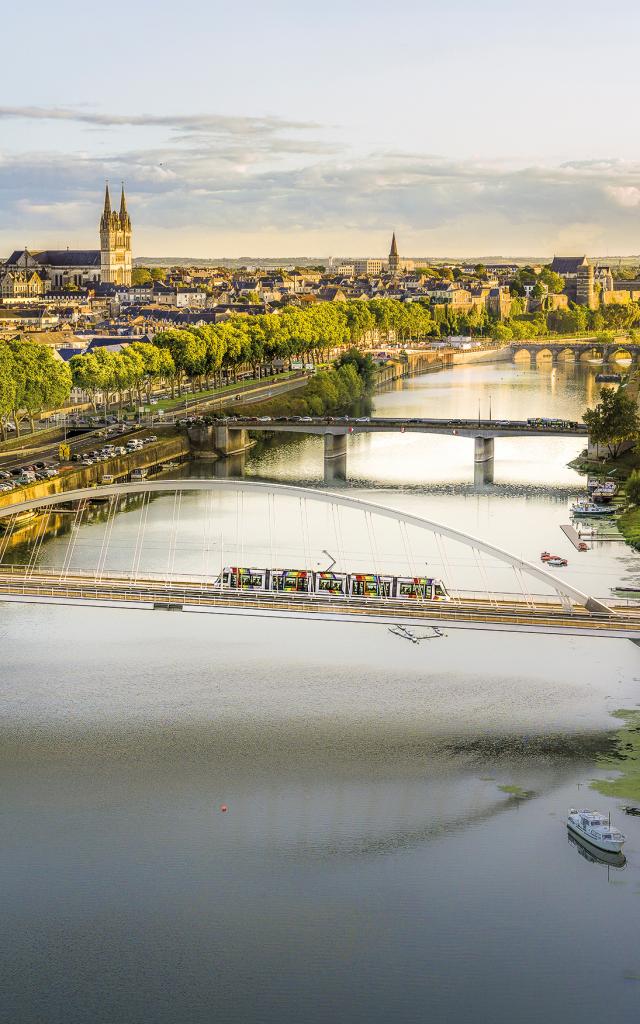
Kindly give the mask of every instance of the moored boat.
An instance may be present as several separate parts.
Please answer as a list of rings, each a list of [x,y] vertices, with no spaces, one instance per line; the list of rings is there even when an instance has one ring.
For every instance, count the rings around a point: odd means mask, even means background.
[[[600,516],[609,516],[612,514],[611,509],[604,505],[590,501],[578,500],[571,507],[571,515],[577,518],[585,516],[591,517]]]
[[[597,848],[609,853],[621,853],[626,837],[606,819],[600,812],[586,809],[578,810],[571,808],[568,813],[567,824],[568,829]]]
[[[554,555],[547,559],[546,560],[546,564],[555,567],[564,567],[568,565],[568,560],[556,555]]]
[[[567,830],[567,838],[569,845],[573,847],[583,859],[593,864],[605,865],[619,869],[623,869],[627,863],[624,853],[612,853],[599,849],[574,832]]]

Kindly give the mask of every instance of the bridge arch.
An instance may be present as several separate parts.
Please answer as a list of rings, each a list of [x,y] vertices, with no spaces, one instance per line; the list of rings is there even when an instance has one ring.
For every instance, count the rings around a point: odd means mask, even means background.
[[[65,491],[0,507],[0,520],[22,512],[101,497],[115,497],[129,494],[201,491],[239,491],[247,493],[280,495],[340,506],[394,520],[457,542],[488,555],[537,580],[556,592],[565,607],[570,608],[572,604],[581,605],[589,611],[611,613],[611,608],[544,569],[517,556],[496,545],[439,522],[366,500],[330,491],[318,490],[312,488],[239,479],[213,479],[149,480],[132,483],[120,483]]]

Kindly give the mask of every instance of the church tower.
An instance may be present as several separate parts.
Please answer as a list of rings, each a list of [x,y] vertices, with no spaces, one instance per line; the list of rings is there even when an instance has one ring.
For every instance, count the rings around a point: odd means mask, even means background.
[[[390,251],[388,260],[389,270],[392,275],[394,275],[398,273],[400,263],[395,234],[393,233]]]
[[[123,183],[119,213],[111,209],[109,187],[106,183],[104,207],[100,223],[101,282],[129,286],[131,282],[132,261],[131,248],[131,237],[132,233],[131,222],[127,209]]]

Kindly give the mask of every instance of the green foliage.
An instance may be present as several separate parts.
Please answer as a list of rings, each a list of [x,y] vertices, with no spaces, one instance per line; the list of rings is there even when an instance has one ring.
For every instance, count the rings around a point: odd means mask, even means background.
[[[166,277],[166,271],[160,268],[134,267],[132,270],[132,277],[131,282],[132,286],[141,286],[153,283],[155,281],[163,281]]]
[[[10,361],[4,359],[5,371],[9,373],[13,382],[11,393],[11,415],[17,430],[22,419],[29,417],[32,432],[35,428],[34,417],[45,409],[59,407],[67,401],[71,393],[72,379],[69,367],[54,356],[48,347],[26,339],[16,338],[6,343]]]
[[[338,368],[345,366],[353,366],[356,372],[363,382],[366,391],[372,391],[375,381],[375,366],[369,354],[364,354],[355,348],[351,348],[338,359],[336,366]]]
[[[633,470],[625,484],[625,492],[628,499],[631,503],[637,506],[640,506],[640,470]]]
[[[557,294],[561,293],[565,286],[565,279],[560,275],[549,268],[551,267],[544,267],[541,271],[538,277],[539,282],[546,285],[550,293]]]
[[[640,426],[636,401],[628,396],[624,389],[602,388],[601,399],[594,409],[588,409],[582,418],[589,429],[590,439],[592,443],[606,446],[611,458],[616,458],[620,453],[623,443],[637,438]]]

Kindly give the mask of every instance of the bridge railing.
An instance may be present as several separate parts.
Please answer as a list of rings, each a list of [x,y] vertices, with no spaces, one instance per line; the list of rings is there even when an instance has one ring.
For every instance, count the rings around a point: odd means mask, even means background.
[[[187,601],[194,597],[194,589],[201,589],[203,597],[231,598],[235,601],[249,602],[253,599],[264,601],[270,599],[282,603],[293,601],[292,608],[299,608],[301,600],[327,604],[326,594],[305,593],[293,598],[288,594],[275,591],[242,591],[216,585],[220,573],[202,574],[187,573],[172,577],[163,571],[141,569],[137,571],[111,570],[92,573],[73,567],[67,568],[47,566],[36,567],[26,564],[12,563],[0,565],[0,586],[8,579],[17,590],[22,586],[31,589],[39,579],[50,580],[56,584],[56,592],[61,585],[95,588],[100,593],[112,583],[127,588],[136,596],[147,586],[165,597],[168,590]],[[470,604],[494,607],[502,605],[536,607],[561,607],[556,595],[549,593],[513,591],[491,591],[449,587],[450,605]],[[414,602],[386,596],[365,598],[344,595],[332,599],[338,602],[337,606],[365,604],[372,607],[399,606],[409,609],[413,607],[434,607],[442,603],[434,601]]]
[[[322,605],[306,603],[303,608],[293,601],[255,600],[243,602],[244,607],[250,611],[283,613],[344,614],[347,607],[349,615],[365,620],[375,613],[399,620],[410,618],[423,620],[431,615],[444,622],[459,623],[488,622],[486,623],[542,628],[582,626],[590,631],[614,629],[619,632],[637,633],[640,627],[639,618],[624,620],[612,615],[584,613],[574,616],[559,609],[554,615],[544,614],[544,610],[529,609],[524,615],[494,607],[481,610],[434,602],[435,608],[421,606],[422,616],[415,615],[418,610],[412,603],[411,608],[358,606],[341,604],[326,600]],[[182,606],[226,608],[237,611],[239,607],[236,599],[231,600],[225,595],[197,596],[186,592],[182,601],[180,593],[158,593],[115,592],[111,594],[103,588],[70,583],[63,587],[38,584],[24,587],[23,597],[54,599],[79,600],[148,606]]]

